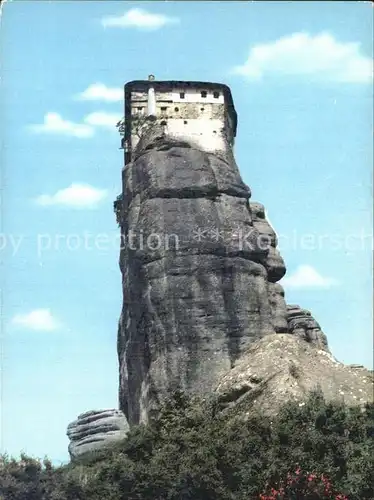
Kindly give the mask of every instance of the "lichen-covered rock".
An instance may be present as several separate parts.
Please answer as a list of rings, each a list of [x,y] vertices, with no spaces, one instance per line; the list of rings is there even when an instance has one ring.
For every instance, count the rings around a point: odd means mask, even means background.
[[[261,233],[266,234],[269,238],[273,247],[277,246],[278,242],[276,234],[274,230],[269,223],[266,218],[265,212],[265,208],[263,204],[256,202],[250,202],[250,208],[253,222],[257,227]]]
[[[135,161],[126,165],[123,172],[123,196],[126,207],[129,207],[136,196],[140,194],[141,200],[156,198],[199,198],[205,196],[214,196],[222,193],[248,200],[251,194],[249,188],[242,180],[238,168],[233,157],[231,162],[227,162],[210,153],[206,153],[190,147],[170,146],[167,150],[153,149],[147,150]]]
[[[319,324],[312,316],[310,311],[303,309],[297,305],[287,305],[287,315],[288,329],[289,333],[296,335],[319,348],[320,349],[328,350],[328,343],[326,335],[323,332]]]
[[[281,279],[286,274],[286,267],[282,257],[276,247],[277,247],[278,242],[276,234],[274,230],[266,219],[265,210],[264,206],[257,202],[253,202],[249,203],[253,224],[253,226],[263,237],[268,239],[269,243],[268,253],[262,256],[261,260],[268,273],[268,280],[275,283]]]
[[[302,405],[310,390],[321,389],[326,401],[342,400],[349,405],[362,405],[373,400],[373,373],[365,368],[356,368],[345,365],[336,360],[330,353],[325,350],[317,348],[296,335],[286,334],[275,334],[266,337],[252,344],[242,358],[236,363],[235,367],[228,371],[217,386],[216,392],[224,408],[235,407],[245,414],[256,408],[270,415],[276,413],[284,402],[291,400],[299,401]]]
[[[68,425],[67,434],[70,440],[69,449],[69,453],[72,461],[83,463],[88,461],[99,454],[104,453],[112,446],[125,438],[129,428],[125,415],[120,410],[108,409],[109,410],[89,411],[78,416],[78,419]]]
[[[272,314],[272,322],[275,332],[280,333],[288,333],[287,308],[285,300],[285,295],[283,287],[279,283],[274,283],[268,282],[268,288],[269,300],[271,308]]]
[[[285,328],[284,306],[279,303],[284,300],[280,292],[269,291],[269,268],[274,270],[270,281],[276,281],[275,273],[283,277],[283,272],[276,271],[278,264],[267,258],[272,249],[264,241],[263,226],[255,228],[248,200],[250,196],[249,188],[243,183],[231,151],[227,156],[229,160],[185,146],[151,141],[134,162],[126,165],[123,174],[123,207],[121,230],[125,244],[120,257],[120,266],[123,276],[123,305],[118,334],[118,350],[120,370],[119,405],[127,417],[130,425],[147,421],[152,411],[156,411],[161,400],[177,388],[197,394],[211,392],[222,375],[232,366],[249,344],[260,338]]]

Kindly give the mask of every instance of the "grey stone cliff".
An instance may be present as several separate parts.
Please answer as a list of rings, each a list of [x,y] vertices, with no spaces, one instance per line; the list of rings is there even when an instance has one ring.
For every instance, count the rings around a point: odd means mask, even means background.
[[[123,172],[123,201],[121,227],[124,243],[120,259],[123,281],[123,308],[119,324],[118,351],[120,370],[120,406],[131,424],[147,421],[151,412],[157,410],[160,400],[176,388],[200,394],[211,392],[222,375],[229,370],[252,342],[272,333],[288,331],[287,311],[282,287],[275,283],[285,274],[285,265],[276,248],[276,235],[265,219],[262,204],[249,204],[250,190],[243,182],[231,151],[224,158],[167,140],[148,138],[146,149],[131,163],[127,164]]]
[[[129,428],[126,418],[120,410],[110,409],[109,410],[89,411],[78,416],[77,420],[69,424],[67,434],[70,440],[69,449],[70,458],[74,462],[84,462],[89,461],[91,457],[107,451],[109,447],[125,438]]]
[[[280,281],[286,272],[286,266],[277,248],[277,235],[266,218],[264,205],[250,201],[251,189],[242,181],[230,144],[213,154],[199,150],[186,138],[177,140],[166,134],[163,127],[154,119],[145,127],[122,172],[122,193],[114,204],[122,239],[119,263],[122,276],[123,303],[118,327],[117,346],[119,369],[119,410],[90,411],[83,414],[68,426],[69,450],[72,461],[83,463],[125,437],[129,426],[147,422],[157,412],[161,402],[177,389],[199,396],[219,395],[223,408],[237,405],[246,413],[256,408],[272,414],[288,399],[303,400],[307,393],[318,386],[328,400],[342,398],[349,404],[361,404],[372,399],[372,373],[362,367],[346,366],[336,360],[329,351],[326,335],[310,312],[296,305],[287,305]]]
[[[254,228],[258,230],[267,240],[269,243],[269,251],[264,257],[262,262],[267,271],[268,281],[271,282],[277,282],[285,275],[286,271],[285,264],[277,248],[277,237],[275,232],[266,219],[265,212],[265,207],[259,203],[250,203],[250,207]]]

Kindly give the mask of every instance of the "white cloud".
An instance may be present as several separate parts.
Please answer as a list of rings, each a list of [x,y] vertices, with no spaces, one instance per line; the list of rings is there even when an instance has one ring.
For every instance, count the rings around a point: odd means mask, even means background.
[[[100,83],[94,83],[89,86],[80,94],[76,98],[80,100],[102,101],[111,102],[121,102],[124,98],[124,92],[122,88],[108,87],[104,84]]]
[[[18,326],[21,326],[28,329],[39,331],[53,331],[59,328],[60,325],[58,321],[54,318],[49,309],[37,309],[25,314],[18,314],[13,317],[12,323]]]
[[[329,288],[337,284],[337,281],[334,279],[329,277],[325,277],[318,273],[318,271],[309,265],[300,265],[292,275],[284,277],[279,283],[286,288]]]
[[[60,134],[82,138],[86,138],[94,136],[94,131],[92,127],[86,124],[82,124],[71,122],[62,118],[58,113],[53,112],[49,112],[44,116],[44,120],[43,124],[31,125],[30,128],[33,132],[39,133]]]
[[[275,75],[304,76],[309,78],[314,77],[327,81],[354,83],[370,83],[373,79],[373,60],[360,52],[360,44],[356,42],[339,42],[330,33],[324,32],[314,36],[304,32],[299,32],[280,38],[276,41],[257,45],[251,48],[248,59],[243,65],[235,67],[233,71],[246,77],[251,80],[259,80],[268,75]]]
[[[91,126],[100,127],[105,127],[110,128],[116,131],[115,125],[121,120],[122,116],[116,113],[100,112],[93,112],[84,118],[85,123]]]
[[[49,133],[72,136],[80,138],[87,138],[92,137],[95,133],[95,127],[102,127],[111,128],[115,131],[116,130],[115,126],[122,117],[120,114],[104,112],[99,111],[88,114],[84,119],[82,123],[74,123],[63,119],[59,114],[52,112],[47,113],[44,118],[44,123],[30,126],[31,130],[37,133]]]
[[[50,206],[52,205],[76,208],[95,208],[107,195],[107,191],[102,189],[95,188],[89,185],[73,183],[69,187],[58,191],[52,195],[44,194],[36,198],[36,203],[43,206]]]
[[[120,16],[112,16],[104,17],[101,22],[104,27],[137,28],[147,30],[156,30],[168,24],[174,24],[179,22],[178,18],[171,17],[161,14],[156,14],[148,12],[145,9],[133,8],[126,12]]]

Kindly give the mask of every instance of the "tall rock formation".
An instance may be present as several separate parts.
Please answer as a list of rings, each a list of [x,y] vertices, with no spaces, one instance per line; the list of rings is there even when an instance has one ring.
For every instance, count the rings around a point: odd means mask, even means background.
[[[122,229],[127,243],[121,252],[121,268],[123,275],[123,309],[119,326],[118,345],[120,368],[120,403],[131,424],[147,420],[149,411],[157,408],[159,400],[169,392],[178,388],[199,394],[211,391],[221,375],[231,368],[248,344],[266,335],[287,327],[286,310],[283,297],[268,280],[267,259],[269,252],[254,225],[248,202],[249,190],[243,183],[233,158],[229,162],[190,147],[185,147],[162,143],[162,150],[153,146],[124,169],[124,223]],[[274,264],[270,259],[269,266],[276,266],[280,278],[279,261]]]
[[[125,437],[129,426],[147,422],[157,411],[162,400],[177,388],[204,397],[215,393],[225,408],[235,405],[247,413],[254,407],[273,414],[287,399],[303,399],[309,391],[319,386],[328,400],[344,397],[348,404],[362,404],[372,399],[372,373],[362,367],[348,367],[337,361],[329,351],[326,336],[310,312],[296,305],[286,305],[283,287],[278,283],[287,271],[277,247],[277,235],[266,219],[264,205],[250,201],[251,191],[242,181],[233,153],[237,119],[230,91],[225,85],[202,82],[156,82],[152,79],[132,82],[125,86],[125,119],[119,123],[126,163],[122,172],[122,192],[113,205],[121,232],[120,268],[122,273],[123,305],[119,322],[117,346],[119,365],[119,410],[89,411],[68,426],[69,450],[73,462],[85,462]]]
[[[198,394],[205,394],[213,391],[219,380],[235,363],[251,343],[274,332],[288,332],[287,311],[282,287],[276,283],[285,273],[285,265],[276,248],[276,235],[266,220],[263,206],[257,203],[249,204],[250,190],[242,181],[233,153],[228,131],[216,151],[210,151],[210,138],[196,140],[192,133],[176,134],[177,126],[168,128],[156,118],[146,125],[132,150],[131,159],[123,169],[123,192],[118,218],[123,239],[120,262],[123,279],[123,305],[118,334],[118,351],[120,370],[120,407],[126,415],[130,425],[146,421],[164,397],[177,388]]]

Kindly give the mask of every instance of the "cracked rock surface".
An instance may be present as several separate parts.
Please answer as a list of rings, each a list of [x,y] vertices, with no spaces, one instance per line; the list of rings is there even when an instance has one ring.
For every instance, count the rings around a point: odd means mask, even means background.
[[[327,338],[310,312],[297,306],[286,304],[284,290],[278,282],[286,274],[286,267],[277,247],[277,236],[266,218],[264,205],[250,201],[251,191],[243,182],[231,150],[223,155],[206,154],[186,143],[177,143],[156,135],[143,139],[143,147],[138,150],[134,162],[127,164],[123,171],[123,200],[120,223],[123,242],[120,258],[122,276],[123,302],[118,331],[119,387],[119,406],[126,416],[130,426],[142,422],[146,423],[152,414],[156,414],[161,401],[176,389],[203,396],[210,394],[218,387],[233,400],[260,401],[264,408],[277,408],[277,403],[291,397],[300,397],[322,377],[327,398],[342,392],[355,401],[361,401],[361,395],[353,391],[366,391],[366,378],[358,379],[359,375],[333,359],[328,349]],[[294,371],[302,374],[298,382],[290,373],[290,364],[297,366]]]
[[[221,380],[215,390],[218,395],[224,408],[235,406],[246,414],[254,409],[259,409],[270,415],[274,414],[285,401],[296,400],[302,405],[310,390],[319,388],[327,401],[342,400],[349,405],[363,405],[367,402],[373,402],[373,372],[362,367],[345,365],[336,360],[330,353],[307,342],[297,335],[287,334],[273,334],[262,339],[251,345],[243,356],[237,363]]]
[[[125,416],[120,410],[110,409],[109,410],[89,411],[78,416],[78,419],[68,425],[67,434],[70,440],[69,449],[69,453],[72,461],[83,463],[89,460],[92,456],[96,456],[100,453],[104,453],[112,446],[126,437],[129,427]]]
[[[328,350],[328,344],[326,335],[323,332],[318,322],[313,317],[310,311],[303,309],[297,305],[287,305],[287,320],[289,333],[296,335],[320,349]]]
[[[162,398],[177,388],[199,394],[211,392],[222,375],[230,369],[249,345],[264,336],[287,329],[286,308],[282,287],[275,288],[273,283],[284,275],[285,269],[283,261],[277,253],[275,235],[271,234],[271,241],[267,242],[268,233],[272,231],[260,210],[251,209],[249,202],[250,190],[243,182],[233,156],[229,154],[224,158],[188,147],[162,142],[158,146],[152,143],[133,163],[127,164],[123,172],[123,214],[121,228],[126,246],[121,250],[120,262],[123,278],[123,305],[118,334],[118,351],[120,370],[120,407],[126,415],[130,425],[147,421],[151,412],[156,411]]]

